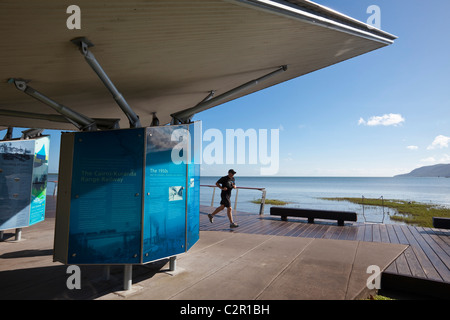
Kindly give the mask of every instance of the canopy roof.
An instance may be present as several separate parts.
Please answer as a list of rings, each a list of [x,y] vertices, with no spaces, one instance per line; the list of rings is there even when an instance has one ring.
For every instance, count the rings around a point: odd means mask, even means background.
[[[114,84],[140,119],[142,126],[149,126],[152,120],[152,112],[156,112],[161,124],[171,122],[171,114],[194,107],[214,89],[216,97],[236,87],[286,66],[287,70],[279,73],[249,88],[213,102],[208,108],[380,48],[392,44],[396,37],[380,30],[372,29],[363,23],[306,0],[275,1],[265,0],[133,0],[75,1],[81,9],[81,30],[69,30],[65,24],[70,15],[65,11],[73,2],[48,0],[1,0],[0,5],[0,35],[3,42],[3,49],[0,54],[0,126],[11,126],[56,129],[76,129],[70,122],[59,122],[61,117],[54,117],[53,121],[23,117],[25,112],[43,115],[57,115],[56,111],[29,96],[7,81],[10,77],[30,80],[28,85],[61,104],[91,118],[119,118],[121,127],[129,127],[128,119],[116,103],[111,94],[86,62],[79,49],[70,40],[83,36],[95,45],[89,48]]]

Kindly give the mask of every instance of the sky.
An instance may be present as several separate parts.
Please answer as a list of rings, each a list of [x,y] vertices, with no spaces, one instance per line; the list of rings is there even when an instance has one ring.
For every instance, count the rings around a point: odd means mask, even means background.
[[[450,163],[450,44],[448,16],[450,12],[450,0],[431,0],[426,2],[415,0],[317,0],[317,2],[366,23],[371,15],[366,12],[369,6],[376,5],[380,8],[381,29],[399,37],[393,45],[372,52],[258,92],[198,114],[194,119],[203,121],[203,129],[217,128],[225,132],[226,128],[254,128],[279,129],[279,169],[277,176],[345,176],[386,177],[409,172],[418,167],[440,163]],[[208,165],[202,164],[202,175],[218,175],[227,169],[228,165]],[[240,175],[260,175],[259,165],[234,165]]]
[[[440,163],[450,163],[450,36],[450,24],[447,19],[450,12],[450,0],[431,0],[426,2],[415,0],[315,0],[317,2],[366,23],[371,14],[366,12],[369,6],[376,5],[380,8],[381,29],[399,37],[393,45],[372,52],[266,89],[199,113],[193,119],[202,121],[203,130],[218,129],[226,137],[226,129],[242,130],[279,129],[279,164],[276,176],[338,176],[361,177],[386,177],[409,172],[418,167]],[[259,162],[255,164],[202,164],[200,173],[204,176],[224,175],[229,168],[234,168],[240,176],[259,176],[264,165]],[[57,172],[59,159],[59,131],[45,130],[51,137],[49,172]],[[203,142],[203,148],[207,147],[209,142]]]

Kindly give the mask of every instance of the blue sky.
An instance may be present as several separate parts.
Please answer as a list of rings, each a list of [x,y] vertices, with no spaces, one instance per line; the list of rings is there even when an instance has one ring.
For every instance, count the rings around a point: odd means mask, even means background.
[[[381,8],[381,29],[398,36],[394,45],[381,49],[267,89],[200,113],[194,119],[203,120],[203,129],[218,128],[223,131],[227,128],[280,128],[280,167],[278,175],[297,176],[390,176],[411,171],[417,167],[439,163],[450,163],[450,150],[447,145],[450,135],[450,45],[448,15],[450,11],[450,2],[443,0],[422,1],[388,0],[318,0],[317,2],[364,22],[371,16],[366,11],[371,4]],[[226,169],[226,165],[202,165],[202,175],[218,175]],[[236,165],[235,169],[242,175],[258,175],[258,165]],[[440,143],[431,148],[433,141],[440,136]]]
[[[225,129],[279,129],[280,138],[279,153],[280,166],[278,175],[287,176],[390,176],[408,172],[420,166],[442,163],[450,163],[450,54],[449,25],[450,1],[442,0],[431,0],[426,2],[415,0],[317,0],[317,2],[364,22],[371,16],[366,11],[371,4],[381,8],[381,28],[399,37],[393,45],[361,56],[210,109],[195,116],[194,120],[202,120],[204,130],[215,128],[225,133]],[[259,175],[261,165],[210,165],[202,164],[202,175],[222,175],[230,167],[234,167],[240,176]],[[59,131],[47,131],[52,134],[50,161],[50,172],[57,171],[59,154]]]

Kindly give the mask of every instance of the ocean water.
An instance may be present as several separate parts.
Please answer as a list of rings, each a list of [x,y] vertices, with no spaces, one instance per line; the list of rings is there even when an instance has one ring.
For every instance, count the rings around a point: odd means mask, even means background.
[[[392,223],[403,224],[390,219],[390,215],[394,214],[395,210],[381,207],[363,206],[343,201],[333,201],[323,200],[319,198],[350,197],[357,197],[394,199],[436,204],[450,208],[450,178],[416,178],[410,177],[406,178],[350,177],[236,177],[236,185],[242,187],[266,188],[266,198],[281,200],[289,202],[288,206],[302,208],[355,211],[358,215],[358,221]],[[261,192],[256,190],[250,190],[240,189],[238,195],[237,210],[258,213],[260,206],[250,201],[261,198]],[[200,200],[201,205],[211,205],[212,193],[212,188],[202,186]],[[201,177],[201,185],[214,185],[219,177]],[[218,206],[220,201],[220,192],[216,188],[214,206]],[[232,190],[232,205],[234,206],[236,190]],[[271,205],[265,205],[265,214],[269,214]]]
[[[374,198],[395,199],[436,204],[450,208],[450,178],[416,178],[410,177],[406,178],[342,177],[242,177],[236,176],[236,185],[240,187],[266,188],[266,199],[275,199],[289,202],[288,206],[293,207],[316,209],[341,210],[355,211],[358,215],[358,221],[393,223],[402,224],[390,219],[390,215],[395,214],[394,210],[387,208],[383,209],[379,207],[364,206],[364,215],[362,206],[343,201],[331,201],[323,200],[319,198],[350,197],[359,197]],[[260,205],[250,202],[261,198],[261,191],[255,190],[240,189],[238,195],[237,210],[254,213],[259,213]],[[213,188],[207,187],[200,187],[200,201],[201,205],[211,205]],[[57,181],[58,176],[54,174],[48,174],[47,195],[52,195],[56,185],[53,181]],[[213,185],[221,177],[211,177],[205,176],[200,179],[201,185]],[[213,205],[219,207],[220,197],[220,190],[216,189]],[[237,190],[233,190],[231,199],[233,207]],[[264,213],[269,214],[271,205],[266,204]]]

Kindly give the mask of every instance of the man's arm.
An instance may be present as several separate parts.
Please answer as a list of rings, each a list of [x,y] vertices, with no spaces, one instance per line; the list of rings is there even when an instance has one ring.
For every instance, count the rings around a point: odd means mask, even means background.
[[[221,180],[223,179],[220,179],[216,182],[216,186],[220,189],[225,191],[226,190],[228,189],[226,187],[222,188],[221,183],[222,183]]]
[[[216,186],[220,189],[222,190],[226,190],[228,188],[222,188],[220,184],[218,183],[220,182],[216,182]]]

